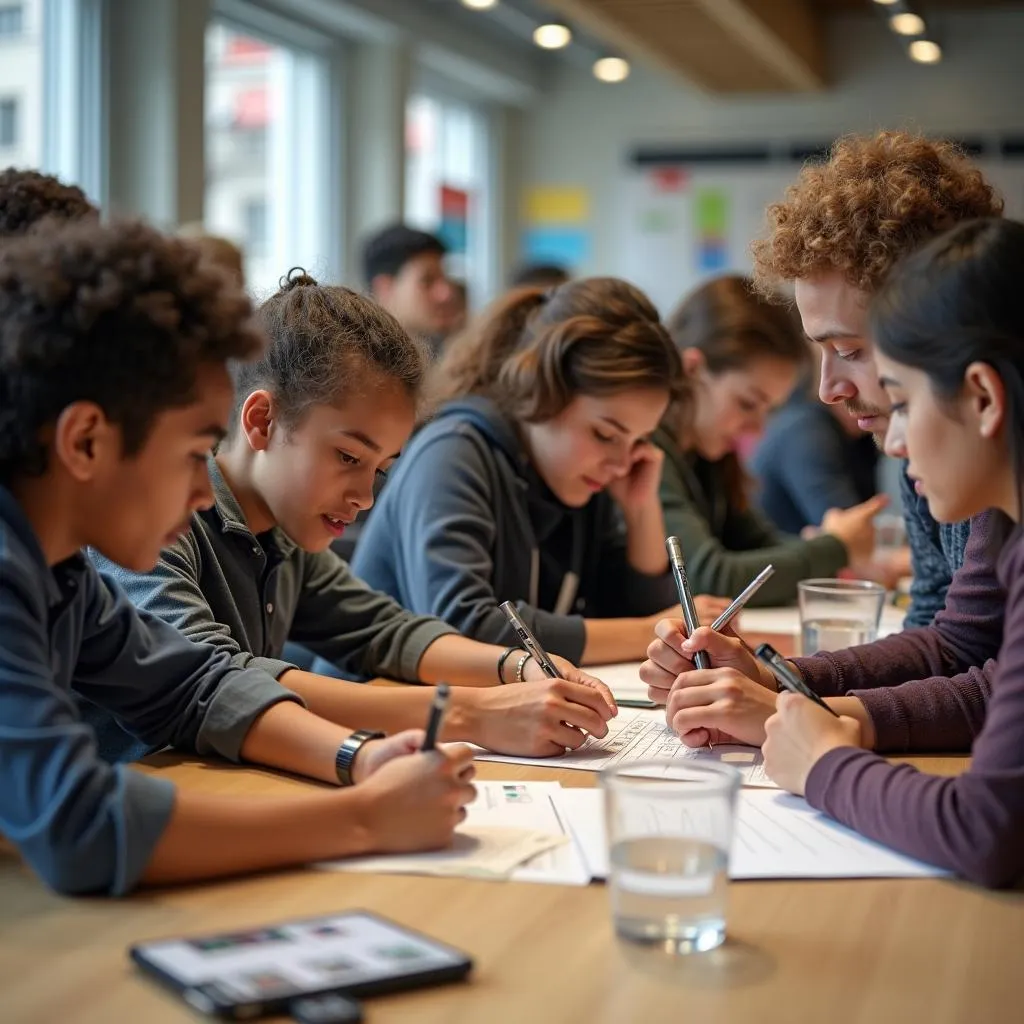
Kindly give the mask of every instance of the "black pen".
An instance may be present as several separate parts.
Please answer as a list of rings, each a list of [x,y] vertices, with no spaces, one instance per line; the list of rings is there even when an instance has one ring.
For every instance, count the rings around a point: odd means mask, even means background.
[[[755,656],[772,670],[782,687],[791,692],[800,694],[823,708],[835,717],[840,717],[836,711],[832,708],[817,694],[795,673],[789,667],[779,653],[769,643],[762,643],[755,651]]]
[[[710,627],[714,632],[719,632],[729,624],[761,587],[774,573],[774,567],[770,564],[757,575],[717,618]]]
[[[549,656],[545,651],[519,614],[514,604],[510,600],[500,604],[500,609],[504,613],[525,649],[537,662],[547,677],[552,678],[559,678],[559,671]]]
[[[436,688],[431,705],[429,717],[424,740],[420,750],[425,752],[434,750],[445,713],[447,709],[450,693],[448,684],[440,683]]]
[[[692,636],[700,624],[693,598],[688,584],[680,542],[676,536],[669,536],[666,541],[666,547],[688,635]],[[710,669],[710,660],[706,651],[697,651],[692,658],[696,669]]]

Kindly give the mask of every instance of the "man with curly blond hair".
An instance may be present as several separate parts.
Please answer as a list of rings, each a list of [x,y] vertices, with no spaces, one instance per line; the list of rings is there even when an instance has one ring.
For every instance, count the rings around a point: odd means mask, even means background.
[[[842,404],[881,447],[889,424],[888,400],[878,382],[871,342],[864,337],[869,299],[898,260],[959,221],[1002,213],[1002,202],[980,172],[954,145],[900,132],[882,132],[872,137],[849,136],[837,142],[826,164],[807,166],[781,202],[768,207],[769,236],[754,243],[755,281],[761,290],[772,295],[779,284],[792,282],[806,335],[821,348],[820,398],[828,404]],[[962,563],[970,524],[937,525],[905,474],[902,478],[902,497],[915,574],[906,626],[927,626],[942,608],[952,576]]]
[[[822,349],[820,396],[824,402],[843,405],[881,442],[893,413],[878,380],[873,345],[867,335],[867,309],[872,295],[898,260],[958,221],[1000,214],[1003,205],[979,171],[952,145],[905,133],[883,132],[874,136],[841,138],[827,163],[805,167],[782,201],[769,208],[770,234],[754,245],[755,279],[759,290],[773,293],[780,284],[792,282],[805,333]],[[908,479],[904,481],[904,509],[915,560],[915,605],[909,621],[924,626],[859,647],[794,660],[793,665],[813,691],[828,699],[834,710],[859,721],[861,746],[883,751],[968,750],[984,721],[989,683],[982,667],[999,652],[1005,596],[992,563],[993,539],[998,526],[991,512],[941,531]],[[640,672],[653,698],[667,704],[667,721],[687,744],[697,745],[731,736],[756,745],[764,742],[764,723],[775,710],[777,680],[737,640],[703,629],[688,642],[680,620],[662,619]],[[707,650],[714,669],[695,673],[692,659],[697,650]],[[905,455],[890,442],[889,454]]]

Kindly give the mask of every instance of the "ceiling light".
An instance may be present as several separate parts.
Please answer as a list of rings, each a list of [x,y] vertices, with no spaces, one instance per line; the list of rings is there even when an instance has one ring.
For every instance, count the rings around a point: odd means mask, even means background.
[[[486,10],[495,7],[499,0],[461,0],[463,6],[475,10]],[[885,2],[892,2],[892,0],[885,0]]]
[[[593,73],[598,80],[608,83],[616,83],[624,81],[630,74],[630,65],[625,59],[614,57],[606,57],[597,60],[593,66]]]
[[[541,48],[554,50],[564,48],[571,42],[572,33],[566,25],[553,23],[538,26],[533,35],[534,42]]]
[[[925,23],[923,18],[916,14],[912,13],[901,13],[893,15],[890,19],[890,26],[896,33],[908,36],[919,35],[925,31]]]
[[[925,39],[918,39],[909,44],[909,56],[916,62],[927,64],[938,63],[942,57],[941,47],[933,41]]]
[[[874,2],[880,5],[887,6],[897,3],[900,0],[874,0]]]

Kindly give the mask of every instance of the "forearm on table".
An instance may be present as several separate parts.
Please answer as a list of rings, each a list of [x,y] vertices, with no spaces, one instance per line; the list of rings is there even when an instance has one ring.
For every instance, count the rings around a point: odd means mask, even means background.
[[[324,719],[346,727],[346,735],[349,730],[369,730],[396,733],[409,728],[425,728],[435,690],[430,686],[404,685],[375,686],[344,681],[294,669],[283,674],[279,681],[301,697],[310,711]],[[467,740],[472,738],[475,725],[475,695],[464,689],[454,688],[440,736],[446,741]]]
[[[142,878],[143,884],[168,884],[264,870],[365,853],[373,849],[373,840],[362,820],[361,797],[356,790],[308,793],[286,798],[246,798],[206,794],[178,788],[171,817],[155,848]],[[350,816],[350,826],[342,824]]]

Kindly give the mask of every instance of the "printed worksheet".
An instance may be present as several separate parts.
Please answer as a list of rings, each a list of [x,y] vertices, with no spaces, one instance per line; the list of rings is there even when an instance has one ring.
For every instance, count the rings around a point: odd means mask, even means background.
[[[605,738],[588,737],[582,746],[557,757],[535,758],[495,754],[483,750],[475,756],[480,760],[594,771],[629,763],[653,760],[680,761],[687,760],[714,761],[731,765],[740,771],[744,786],[776,787],[764,772],[761,749],[740,745],[718,745],[697,749],[686,747],[666,724],[664,710],[620,708],[619,714],[608,723],[609,733]]]
[[[947,874],[937,868],[901,854],[860,835],[810,807],[803,798],[777,791],[745,790],[739,794],[728,874],[733,880],[799,878],[929,877]],[[585,789],[565,789],[562,796],[562,809],[592,875],[600,880],[607,877],[609,869],[608,852],[602,792]],[[691,823],[697,809],[681,804],[677,809],[659,808],[659,813],[666,816],[664,831],[671,834],[683,823]]]

